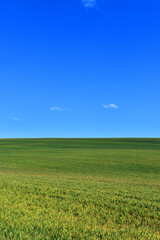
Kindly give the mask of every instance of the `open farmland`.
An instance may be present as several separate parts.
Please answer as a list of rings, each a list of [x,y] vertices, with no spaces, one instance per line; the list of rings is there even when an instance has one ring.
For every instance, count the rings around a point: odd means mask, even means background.
[[[0,139],[0,239],[44,239],[136,239],[160,239],[160,139]]]

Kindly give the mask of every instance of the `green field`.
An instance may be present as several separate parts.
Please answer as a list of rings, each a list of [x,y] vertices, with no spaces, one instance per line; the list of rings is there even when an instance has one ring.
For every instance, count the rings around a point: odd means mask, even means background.
[[[25,239],[87,239],[156,239],[160,239],[160,139],[0,139],[0,240],[7,239],[14,240]]]

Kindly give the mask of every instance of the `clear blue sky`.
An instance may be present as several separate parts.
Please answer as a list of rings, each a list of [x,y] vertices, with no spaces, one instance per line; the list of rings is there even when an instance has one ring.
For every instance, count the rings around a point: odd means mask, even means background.
[[[0,16],[0,138],[25,137],[160,137],[160,13],[160,0],[154,0],[77,0],[22,0],[7,0],[1,1]]]

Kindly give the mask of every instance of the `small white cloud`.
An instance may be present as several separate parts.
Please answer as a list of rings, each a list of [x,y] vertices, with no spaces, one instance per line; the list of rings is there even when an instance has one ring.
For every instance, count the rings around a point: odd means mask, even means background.
[[[50,107],[50,111],[68,111],[68,108],[61,108],[56,106],[54,107]]]
[[[104,108],[108,108],[110,107],[104,104],[102,105]]]
[[[12,120],[17,121],[17,122],[21,120],[20,119],[16,117],[12,117]]]
[[[115,104],[109,104],[109,107],[113,108],[117,108],[119,107]]]
[[[61,108],[60,108],[56,106],[57,107],[50,107],[50,110],[53,111],[61,111]]]
[[[84,7],[88,8],[92,8],[96,7],[96,0],[82,0],[82,5],[83,3]]]
[[[105,108],[113,108],[117,109],[119,107],[115,104],[111,104],[107,105],[103,104],[102,106]]]

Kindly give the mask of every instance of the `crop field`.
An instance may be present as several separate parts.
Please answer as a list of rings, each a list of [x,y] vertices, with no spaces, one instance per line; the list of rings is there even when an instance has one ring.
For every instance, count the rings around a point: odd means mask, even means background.
[[[7,240],[32,239],[44,240],[49,239],[127,239],[160,239],[160,139],[0,139],[0,240],[7,239]]]

